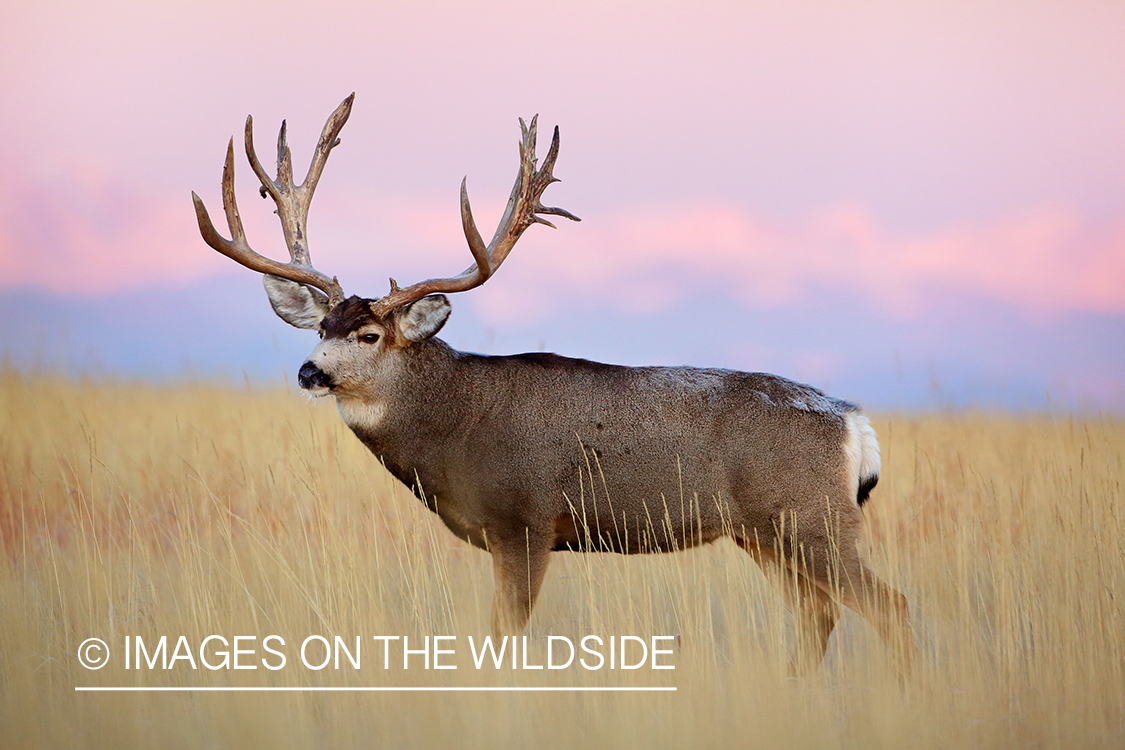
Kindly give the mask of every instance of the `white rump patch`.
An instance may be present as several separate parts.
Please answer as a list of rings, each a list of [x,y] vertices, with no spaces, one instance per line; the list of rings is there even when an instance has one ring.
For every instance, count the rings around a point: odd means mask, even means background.
[[[866,416],[858,412],[848,412],[845,416],[847,424],[847,430],[843,448],[847,459],[852,501],[856,503],[859,486],[866,481],[879,476],[881,468],[880,451],[875,432]]]
[[[367,402],[352,398],[344,399],[337,398],[337,409],[344,422],[353,430],[370,431],[375,431],[386,416],[387,408],[383,402]]]

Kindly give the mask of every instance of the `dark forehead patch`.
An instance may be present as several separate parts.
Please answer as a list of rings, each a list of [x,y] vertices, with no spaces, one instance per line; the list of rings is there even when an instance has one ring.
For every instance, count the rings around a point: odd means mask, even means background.
[[[352,296],[338,304],[325,316],[321,323],[326,337],[345,337],[350,333],[370,323],[376,322],[376,318],[372,313],[370,307],[370,300],[364,299],[357,296]]]

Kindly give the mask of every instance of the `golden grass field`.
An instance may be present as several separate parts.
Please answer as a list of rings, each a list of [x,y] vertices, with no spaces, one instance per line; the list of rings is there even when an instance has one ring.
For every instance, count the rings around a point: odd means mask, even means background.
[[[0,747],[602,747],[1121,748],[1125,742],[1125,421],[1097,416],[921,415],[874,418],[883,446],[884,472],[867,508],[871,565],[909,598],[922,660],[905,679],[872,629],[854,613],[846,613],[819,674],[792,680],[785,669],[793,627],[773,584],[729,541],[671,556],[555,555],[528,632],[539,648],[547,635],[679,635],[670,670],[475,670],[463,651],[464,637],[486,634],[492,581],[489,558],[454,537],[352,437],[327,401],[311,403],[296,394],[193,384],[162,387],[121,382],[83,382],[0,370]],[[289,664],[277,670],[123,669],[123,637],[202,639],[209,635],[283,636]],[[676,693],[375,693],[77,693],[75,686],[676,686]],[[384,669],[374,635],[459,635],[456,670]],[[296,662],[297,643],[311,634],[363,636],[363,669],[310,671]],[[91,635],[109,643],[111,662],[98,672],[80,667],[76,649]]]

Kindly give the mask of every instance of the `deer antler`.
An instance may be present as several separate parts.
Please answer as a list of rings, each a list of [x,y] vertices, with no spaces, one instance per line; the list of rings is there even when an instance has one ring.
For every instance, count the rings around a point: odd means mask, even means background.
[[[466,180],[462,180],[460,201],[463,228],[475,263],[455,277],[425,280],[401,290],[392,278],[390,294],[371,304],[372,312],[378,316],[384,316],[429,294],[461,292],[480,286],[497,270],[526,228],[536,222],[554,228],[553,224],[538,214],[561,216],[576,221],[580,219],[564,209],[544,206],[540,203],[540,196],[551,183],[560,181],[551,174],[559,150],[559,129],[555,126],[551,146],[541,168],[536,172],[536,156],[537,114],[528,127],[521,118],[520,168],[506,208],[492,241],[486,247],[474,221],[466,189]]]
[[[286,125],[283,120],[278,139],[278,175],[276,180],[271,180],[259,161],[254,150],[252,117],[248,116],[245,128],[245,149],[251,166],[261,183],[260,191],[263,198],[268,194],[276,204],[291,262],[282,263],[258,254],[248,245],[236,202],[234,188],[234,160],[233,137],[228,146],[222,181],[223,205],[232,239],[226,239],[216,230],[202,201],[196,193],[192,193],[200,231],[209,246],[251,270],[280,277],[321,290],[328,296],[330,305],[335,305],[345,297],[336,277],[330,278],[312,267],[307,241],[307,216],[312,197],[330,152],[339,142],[338,134],[349,117],[355,93],[342,102],[327,120],[317,145],[305,181],[299,185],[293,184],[292,157],[286,142]]]

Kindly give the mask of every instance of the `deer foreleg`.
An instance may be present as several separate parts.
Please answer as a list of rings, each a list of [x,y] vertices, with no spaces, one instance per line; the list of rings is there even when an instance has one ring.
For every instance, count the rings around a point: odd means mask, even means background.
[[[525,529],[525,533],[497,541],[490,540],[490,549],[493,559],[495,586],[491,618],[492,635],[498,639],[506,635],[518,635],[522,633],[528,621],[546,571],[551,550],[549,541]]]

